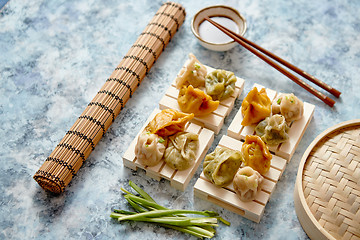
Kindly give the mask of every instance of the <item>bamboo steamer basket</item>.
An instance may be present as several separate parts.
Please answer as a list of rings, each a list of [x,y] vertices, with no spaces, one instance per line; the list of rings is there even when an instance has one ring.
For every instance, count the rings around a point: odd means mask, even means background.
[[[299,220],[304,230],[311,239],[360,239],[360,119],[356,119],[338,124],[326,130],[317,137],[310,145],[305,152],[300,163],[295,186],[294,195],[294,203],[296,212]]]

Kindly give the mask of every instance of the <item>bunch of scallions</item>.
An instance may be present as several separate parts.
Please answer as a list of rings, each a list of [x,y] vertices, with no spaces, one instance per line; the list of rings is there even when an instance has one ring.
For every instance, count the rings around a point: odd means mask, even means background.
[[[218,215],[220,214],[213,211],[201,211],[177,209],[169,209],[158,204],[142,189],[130,180],[129,185],[140,195],[135,195],[121,187],[121,190],[125,193],[124,197],[133,208],[134,208],[135,212],[123,210],[114,209],[110,216],[112,218],[116,219],[120,222],[125,221],[136,221],[154,223],[161,226],[173,229],[193,235],[199,238],[211,238],[215,235],[216,231],[214,227],[218,227],[218,220],[229,226],[231,224]],[[192,216],[183,215],[188,214]]]

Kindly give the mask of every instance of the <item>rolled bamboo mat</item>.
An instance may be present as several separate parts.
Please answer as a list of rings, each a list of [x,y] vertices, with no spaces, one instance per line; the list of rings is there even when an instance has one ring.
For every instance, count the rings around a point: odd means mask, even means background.
[[[70,182],[110,126],[134,92],[150,69],[184,21],[186,14],[185,9],[179,4],[172,2],[167,2],[162,5],[136,41],[105,83],[83,112],[33,177],[43,189],[56,193],[61,193]]]

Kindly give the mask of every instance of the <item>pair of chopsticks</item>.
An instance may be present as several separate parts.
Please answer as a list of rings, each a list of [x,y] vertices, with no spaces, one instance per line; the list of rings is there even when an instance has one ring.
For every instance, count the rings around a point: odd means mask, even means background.
[[[306,83],[302,80],[270,59],[271,58],[285,66],[315,84],[327,91],[333,95],[338,98],[340,96],[341,92],[335,89],[318,79],[311,75],[279,57],[241,36],[221,25],[212,20],[208,17],[205,17],[205,19],[230,37],[235,41],[257,56],[283,74],[292,80],[303,88],[311,93],[320,99],[332,108],[336,102]]]

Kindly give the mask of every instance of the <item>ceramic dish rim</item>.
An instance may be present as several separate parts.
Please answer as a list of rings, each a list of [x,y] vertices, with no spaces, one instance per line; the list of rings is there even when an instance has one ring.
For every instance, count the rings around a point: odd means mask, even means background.
[[[246,20],[240,12],[234,8],[229,6],[223,5],[214,5],[210,6],[203,8],[197,12],[194,16],[191,21],[191,29],[195,37],[200,41],[206,44],[208,44],[214,46],[226,46],[230,44],[235,43],[234,39],[230,41],[225,43],[213,43],[206,41],[202,38],[200,36],[198,32],[198,31],[195,30],[195,25],[194,27],[195,20],[199,15],[201,13],[209,9],[216,8],[224,8],[232,11],[242,20],[243,24],[243,31],[238,33],[240,35],[244,35],[244,32],[245,34],[247,28],[247,24]],[[215,15],[218,16],[222,16],[230,18],[231,20],[235,22],[236,25],[240,28],[241,26],[231,18],[222,14],[224,15]],[[198,24],[200,25],[203,21]],[[211,17],[213,16],[208,16]]]

